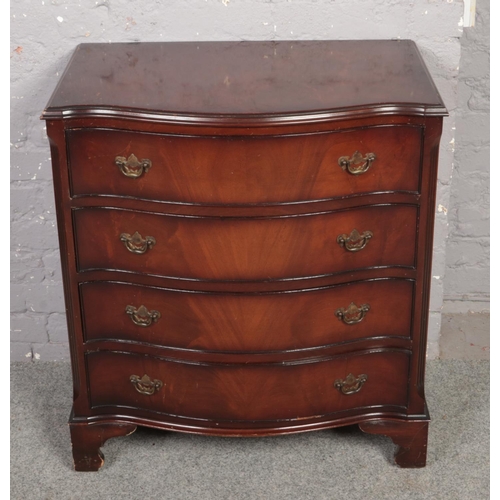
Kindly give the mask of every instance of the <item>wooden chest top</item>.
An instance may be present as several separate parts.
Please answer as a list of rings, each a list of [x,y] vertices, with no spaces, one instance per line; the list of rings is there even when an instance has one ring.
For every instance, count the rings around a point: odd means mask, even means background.
[[[414,42],[407,40],[367,40],[361,41],[291,41],[211,42],[84,44],[78,46],[43,115],[45,119],[73,116],[118,116],[141,117],[154,116],[158,120],[181,122],[225,122],[236,116],[256,121],[313,121],[344,117],[349,114],[367,116],[385,114],[429,115],[442,116],[447,112]]]

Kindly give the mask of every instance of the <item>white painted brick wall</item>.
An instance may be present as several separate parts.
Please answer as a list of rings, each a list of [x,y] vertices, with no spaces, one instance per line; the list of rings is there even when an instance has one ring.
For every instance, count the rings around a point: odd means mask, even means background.
[[[490,267],[489,262],[489,180],[490,156],[489,123],[490,119],[489,108],[489,57],[490,51],[489,24],[489,0],[477,0],[477,11],[475,27],[465,28],[461,43],[462,48],[458,81],[457,134],[455,144],[455,173],[452,181],[449,217],[450,230],[447,244],[444,310],[452,312],[479,312],[489,308]]]
[[[12,309],[11,360],[47,360],[70,359],[65,327],[62,287],[50,170],[50,153],[43,123],[39,118],[75,46],[83,42],[225,40],[357,39],[413,39],[418,45],[450,113],[444,125],[439,174],[438,202],[448,208],[454,149],[461,27],[463,4],[456,0],[192,0],[148,0],[18,0],[11,3],[11,55],[12,231]],[[446,212],[437,213],[434,274],[440,277],[433,280],[429,343],[429,357],[436,357],[443,292],[443,282],[448,218]]]

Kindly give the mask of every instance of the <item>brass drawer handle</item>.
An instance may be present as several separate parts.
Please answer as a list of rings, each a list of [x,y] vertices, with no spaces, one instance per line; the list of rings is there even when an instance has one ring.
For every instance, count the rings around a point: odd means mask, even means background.
[[[122,241],[127,249],[132,253],[137,254],[143,254],[149,249],[153,247],[156,243],[156,239],[151,236],[146,236],[144,240],[141,235],[136,231],[132,236],[127,233],[122,233],[120,236],[120,241]]]
[[[131,318],[132,321],[135,325],[143,327],[147,327],[154,323],[156,323],[161,316],[160,312],[153,310],[149,311],[143,304],[138,309],[131,305],[127,305],[125,311]]]
[[[142,378],[136,375],[131,375],[130,380],[133,385],[138,392],[145,395],[152,395],[159,390],[163,386],[163,382],[156,379],[152,380],[149,376],[145,374]]]
[[[351,395],[356,393],[360,391],[362,387],[367,380],[368,376],[366,374],[362,374],[356,377],[350,373],[345,380],[337,379],[334,383],[334,387],[339,390],[342,394],[347,395]]]
[[[343,321],[346,325],[351,325],[359,323],[363,320],[366,314],[370,309],[370,304],[362,304],[361,306],[357,307],[353,301],[351,303],[346,309],[342,308],[337,309],[335,313],[339,320]]]
[[[369,240],[373,237],[373,233],[370,231],[365,231],[361,234],[356,230],[358,229],[353,229],[349,235],[346,234],[342,234],[337,237],[337,242],[340,246],[345,248],[348,252],[356,252],[361,250],[365,248]]]
[[[152,166],[152,162],[148,159],[144,159],[140,160],[132,153],[128,158],[120,156],[115,157],[115,164],[119,167],[121,172],[127,177],[132,178],[136,178],[140,177],[143,173],[147,173]]]
[[[376,158],[376,155],[373,153],[368,153],[364,158],[359,151],[356,151],[350,159],[348,156],[343,156],[338,159],[338,163],[342,168],[345,172],[347,170],[350,174],[355,175],[359,175],[367,172]]]

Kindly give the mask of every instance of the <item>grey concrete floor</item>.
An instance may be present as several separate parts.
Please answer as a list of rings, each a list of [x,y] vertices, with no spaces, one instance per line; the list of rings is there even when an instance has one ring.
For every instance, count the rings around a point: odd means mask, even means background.
[[[392,459],[395,447],[387,437],[362,434],[357,426],[281,437],[237,439],[207,437],[164,432],[141,428],[133,435],[108,441],[102,449],[107,460],[99,473],[77,473],[72,470],[70,441],[67,420],[71,405],[71,370],[68,362],[25,362],[11,364],[11,498],[15,500],[113,500],[117,499],[230,500],[487,500],[489,496],[489,314],[444,315],[440,360],[429,360],[426,372],[426,394],[431,415],[427,468],[414,470],[395,468]]]
[[[443,314],[442,321],[440,343],[440,359],[447,359],[490,360],[490,313],[474,313],[470,312],[465,314]]]
[[[111,439],[104,445],[105,464],[99,472],[75,472],[72,468],[70,437],[67,421],[71,403],[71,370],[68,362],[13,363],[11,381],[11,500],[314,500],[488,500],[489,493],[489,362],[473,360],[429,360],[426,372],[426,395],[431,415],[427,466],[422,469],[400,469],[393,464],[394,444],[386,437],[362,433],[357,426],[292,435],[260,438],[220,438],[173,433],[141,428],[130,436]]]

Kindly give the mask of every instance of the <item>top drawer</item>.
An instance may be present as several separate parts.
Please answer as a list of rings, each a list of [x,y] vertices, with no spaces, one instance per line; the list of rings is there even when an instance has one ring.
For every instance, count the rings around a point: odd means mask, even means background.
[[[410,126],[381,126],[350,131],[281,136],[238,137],[178,136],[104,129],[75,129],[67,131],[67,138],[72,196],[105,195],[134,197],[142,199],[200,204],[265,204],[320,200],[365,193],[398,191],[419,192],[420,167],[421,128]]]

